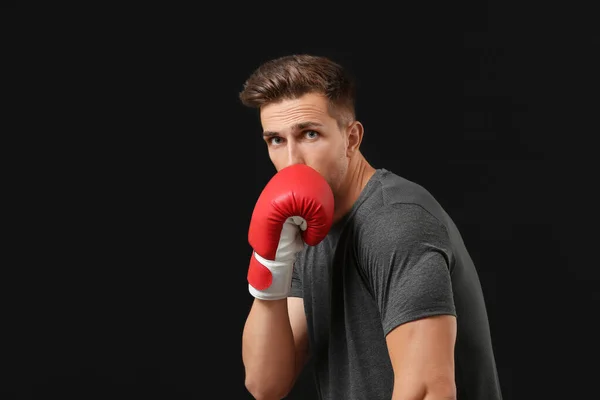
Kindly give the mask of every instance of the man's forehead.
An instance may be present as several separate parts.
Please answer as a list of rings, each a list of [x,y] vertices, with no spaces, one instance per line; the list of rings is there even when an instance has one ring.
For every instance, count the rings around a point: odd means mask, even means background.
[[[324,125],[331,119],[328,111],[327,100],[321,96],[303,96],[302,98],[292,99],[266,105],[260,110],[261,121],[265,130],[272,130],[285,129],[301,123],[312,122]]]

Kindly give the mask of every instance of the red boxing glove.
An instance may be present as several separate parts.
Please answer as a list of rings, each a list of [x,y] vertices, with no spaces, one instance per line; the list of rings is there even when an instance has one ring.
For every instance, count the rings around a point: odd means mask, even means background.
[[[297,253],[303,249],[304,244],[315,245],[323,240],[331,228],[334,210],[334,199],[332,191],[325,179],[315,169],[303,164],[295,164],[279,171],[268,183],[260,195],[253,212],[249,228],[248,239],[253,250],[248,273],[249,291],[254,297],[267,300],[273,300],[287,298],[291,290],[291,281],[293,266]]]

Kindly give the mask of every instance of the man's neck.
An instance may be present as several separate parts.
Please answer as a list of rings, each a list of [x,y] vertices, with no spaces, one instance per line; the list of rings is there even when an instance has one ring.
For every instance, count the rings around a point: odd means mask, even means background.
[[[366,185],[375,172],[375,170],[367,161],[362,154],[358,153],[351,161],[345,178],[343,183],[335,197],[335,203],[334,222],[339,221],[345,214],[349,212],[360,195]]]

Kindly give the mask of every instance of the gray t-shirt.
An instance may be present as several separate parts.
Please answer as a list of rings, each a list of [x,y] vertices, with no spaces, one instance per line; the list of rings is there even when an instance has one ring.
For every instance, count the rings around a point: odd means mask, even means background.
[[[390,400],[393,387],[393,371],[384,337],[394,328],[404,323],[429,316],[447,314],[457,316],[456,379],[459,400],[497,400],[501,398],[484,299],[476,270],[455,224],[429,192],[419,185],[384,169],[377,169],[348,214],[333,226],[327,237],[317,247],[306,246],[297,258],[292,283],[292,296],[303,298],[306,312],[311,358],[317,392],[322,400]]]

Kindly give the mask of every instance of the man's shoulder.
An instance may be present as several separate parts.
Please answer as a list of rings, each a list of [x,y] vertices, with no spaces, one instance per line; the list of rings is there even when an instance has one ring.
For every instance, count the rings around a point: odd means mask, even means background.
[[[383,204],[356,220],[354,232],[361,241],[371,242],[375,244],[387,243],[389,241],[397,241],[401,238],[407,241],[417,241],[435,237],[446,240],[448,237],[448,230],[444,223],[440,219],[421,204],[414,202],[393,202],[391,203]]]
[[[430,191],[420,184],[386,169],[378,169],[372,178],[366,198],[363,202],[357,215],[362,222],[371,223],[381,220],[385,221],[391,219],[397,222],[399,219],[408,221],[418,219],[433,217],[441,222],[445,219],[445,213],[442,207]]]
[[[367,259],[372,256],[381,259],[397,257],[399,253],[407,254],[412,253],[419,254],[426,249],[435,248],[448,250],[448,255],[452,246],[450,234],[443,211],[435,199],[423,186],[392,173],[383,171],[378,173],[373,182],[367,199],[362,203],[359,211],[355,214],[349,236],[358,246],[360,254]]]

